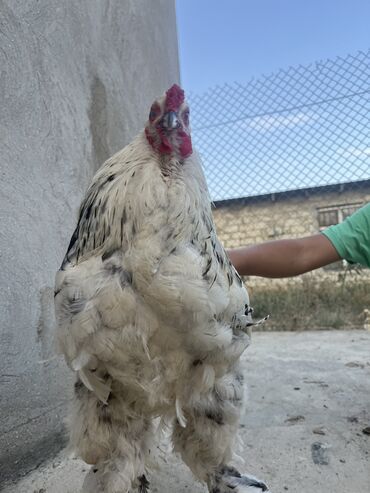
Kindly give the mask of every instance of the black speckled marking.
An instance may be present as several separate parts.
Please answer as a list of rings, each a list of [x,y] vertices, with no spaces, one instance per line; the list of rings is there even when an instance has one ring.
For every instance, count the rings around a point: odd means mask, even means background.
[[[242,280],[238,273],[235,271],[235,274],[239,285],[242,286],[243,284]]]
[[[206,413],[206,417],[210,420],[221,426],[224,425],[224,421],[222,412],[220,411],[209,411],[207,412]]]
[[[98,418],[99,422],[105,424],[109,425],[112,424],[112,420],[110,414],[110,410],[108,404],[105,404],[99,401],[97,403]]]
[[[230,287],[233,283],[233,277],[230,272],[227,272],[228,283]]]
[[[102,261],[104,262],[113,256],[117,251],[117,249],[113,249],[113,250],[108,251],[103,254],[102,257]]]
[[[247,315],[252,314],[254,310],[253,309],[251,306],[250,308],[248,304],[245,304],[245,315]]]
[[[143,475],[138,478],[139,484],[139,488],[138,493],[149,493],[149,488],[150,484],[145,475]]]
[[[64,267],[69,261],[70,263],[70,255],[75,246],[78,239],[79,229],[78,225],[74,231],[67,249],[67,252],[63,260],[61,269],[62,271]]]
[[[73,297],[68,299],[68,311],[73,315],[75,315],[79,313],[84,310],[86,304],[86,300],[83,298],[79,298],[74,295]]]
[[[77,398],[81,399],[88,391],[88,390],[82,382],[81,380],[77,380],[74,385],[74,391]]]
[[[120,274],[120,282],[122,286],[127,285],[127,284],[131,285],[133,281],[132,273],[128,271],[122,270],[122,272]]]
[[[215,276],[208,289],[211,289],[215,282],[218,276],[217,271],[215,275]]]
[[[203,278],[205,278],[209,271],[211,267],[212,263],[212,258],[209,258],[209,259],[207,263],[206,267],[202,274]]]
[[[85,214],[85,219],[88,220],[91,214],[91,212],[93,207],[93,203],[91,203],[87,208]]]
[[[120,283],[122,287],[133,284],[132,283],[133,279],[132,273],[113,263],[109,263],[107,262],[104,266],[105,269],[108,275],[118,275],[119,277]]]
[[[203,364],[203,361],[199,359],[193,361],[193,365],[194,367],[199,366]]]
[[[244,375],[240,373],[239,373],[235,375],[235,378],[237,382],[241,385],[244,383]]]

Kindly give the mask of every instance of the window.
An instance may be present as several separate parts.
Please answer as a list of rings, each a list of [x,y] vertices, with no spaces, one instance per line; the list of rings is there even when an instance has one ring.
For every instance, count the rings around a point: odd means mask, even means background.
[[[329,226],[340,223],[345,219],[352,214],[364,204],[361,203],[353,203],[355,204],[335,205],[327,207],[318,208],[318,220],[319,230],[321,231]]]
[[[339,213],[338,209],[324,209],[318,211],[318,219],[319,229],[320,231],[331,225],[336,224],[339,222]]]

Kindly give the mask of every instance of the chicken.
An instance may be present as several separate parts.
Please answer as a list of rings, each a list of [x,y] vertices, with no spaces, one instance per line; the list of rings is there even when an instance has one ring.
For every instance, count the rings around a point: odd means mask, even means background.
[[[230,465],[243,401],[244,380],[239,358],[250,342],[249,332],[252,321],[247,291],[216,236],[209,196],[199,157],[192,147],[189,123],[189,110],[181,87],[174,85],[152,105],[145,129],[127,146],[105,162],[95,175],[80,208],[78,222],[61,267],[56,276],[55,301],[58,343],[68,365],[77,375],[72,410],[69,420],[71,445],[82,459],[93,466],[93,492],[126,493],[136,486],[141,493],[149,491],[146,463],[154,444],[154,419],[158,417],[173,424],[173,446],[198,479],[207,484],[210,493],[267,492],[267,485],[253,477],[242,475]]]

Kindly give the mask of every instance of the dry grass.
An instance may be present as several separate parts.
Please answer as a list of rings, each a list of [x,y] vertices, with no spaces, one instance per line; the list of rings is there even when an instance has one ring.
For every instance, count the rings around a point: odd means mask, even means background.
[[[308,278],[297,284],[284,287],[254,288],[251,293],[251,303],[255,310],[254,317],[258,318],[270,314],[270,319],[266,324],[262,325],[260,330],[302,330],[363,328],[363,310],[370,307],[370,283],[369,279],[353,282],[349,282],[344,279],[334,282],[330,280],[319,281]]]

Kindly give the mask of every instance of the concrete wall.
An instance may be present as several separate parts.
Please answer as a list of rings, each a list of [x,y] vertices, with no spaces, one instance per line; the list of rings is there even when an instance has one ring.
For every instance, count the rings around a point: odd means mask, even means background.
[[[122,147],[144,125],[151,101],[179,79],[176,24],[174,0],[42,0],[0,0],[0,162],[1,170],[0,219],[1,299],[0,322],[0,374],[1,396],[0,431],[0,481],[28,469],[64,443],[62,423],[68,397],[66,391],[69,375],[60,359],[53,359],[53,289],[54,275],[61,261],[75,224],[77,208],[94,170],[110,155]]]

